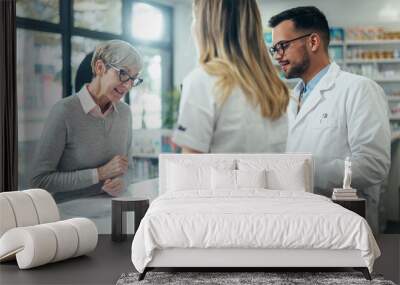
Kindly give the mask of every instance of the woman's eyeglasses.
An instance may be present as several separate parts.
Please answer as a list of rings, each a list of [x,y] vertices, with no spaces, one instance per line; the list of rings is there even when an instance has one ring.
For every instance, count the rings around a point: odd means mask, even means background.
[[[129,82],[127,81],[131,80],[133,88],[139,85],[143,82],[143,79],[139,77],[131,77],[128,72],[122,69],[118,68],[111,64],[107,64],[107,65],[117,71],[119,75],[119,79],[122,83]]]

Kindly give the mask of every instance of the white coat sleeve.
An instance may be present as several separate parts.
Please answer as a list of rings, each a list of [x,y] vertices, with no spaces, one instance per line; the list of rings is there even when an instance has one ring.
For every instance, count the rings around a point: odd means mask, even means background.
[[[354,84],[346,102],[346,111],[348,142],[351,151],[352,171],[352,188],[363,189],[371,186],[381,184],[388,174],[390,167],[390,154],[391,134],[388,116],[388,107],[384,92],[381,87],[371,80],[367,79],[363,79]],[[342,186],[342,182],[344,173],[344,159],[337,159],[324,166],[321,172],[329,175],[324,176],[329,178],[328,185],[323,185],[322,187]]]
[[[208,82],[206,77],[201,74],[195,72],[190,74],[184,81],[182,90],[177,127],[174,132],[173,141],[178,145],[182,147],[188,147],[200,152],[209,152],[214,129],[215,105],[212,95],[210,92],[210,82]]]

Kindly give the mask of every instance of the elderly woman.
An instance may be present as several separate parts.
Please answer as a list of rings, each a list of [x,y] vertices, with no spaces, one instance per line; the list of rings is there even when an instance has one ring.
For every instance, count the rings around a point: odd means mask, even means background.
[[[129,106],[121,100],[128,91],[143,81],[138,76],[142,66],[142,59],[136,49],[126,42],[118,40],[113,40],[98,45],[94,53],[91,63],[93,78],[89,84],[83,86],[76,96],[71,96],[63,99],[54,105],[46,122],[36,154],[35,165],[31,182],[33,187],[43,188],[51,192],[58,202],[99,194],[104,192],[112,196],[116,196],[128,186],[130,179],[131,160],[130,151],[132,140],[132,118]]]

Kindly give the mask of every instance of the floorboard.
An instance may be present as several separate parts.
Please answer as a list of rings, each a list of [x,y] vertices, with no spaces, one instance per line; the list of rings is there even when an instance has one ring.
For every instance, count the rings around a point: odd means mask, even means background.
[[[115,284],[121,274],[125,272],[133,272],[134,268],[131,262],[130,255],[130,250],[132,237],[129,237],[126,241],[118,243],[112,242],[110,235],[100,235],[98,245],[95,251],[88,255],[28,270],[19,270],[15,261],[0,264],[0,284],[4,285],[39,284]],[[376,261],[375,265],[374,272],[383,274],[385,278],[393,281],[397,284],[400,283],[400,235],[382,235],[376,238],[382,252],[382,256]],[[334,269],[329,269],[329,271],[334,271]]]

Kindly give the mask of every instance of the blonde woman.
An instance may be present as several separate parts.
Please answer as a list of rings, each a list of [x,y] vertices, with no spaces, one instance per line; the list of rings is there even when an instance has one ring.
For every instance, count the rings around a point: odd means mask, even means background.
[[[199,65],[184,79],[178,121],[178,126],[174,134],[174,142],[181,146],[184,153],[239,153],[276,152],[284,152],[287,133],[287,119],[285,114],[289,99],[288,89],[279,78],[276,71],[271,62],[263,37],[262,25],[259,9],[255,0],[194,0],[193,5],[193,17],[192,30],[199,53]]]
[[[63,99],[54,105],[46,122],[38,148],[32,180],[32,187],[41,187],[52,193],[58,202],[83,197],[104,193],[115,196],[121,193],[129,183],[129,168],[131,160],[129,154],[132,141],[132,118],[129,106],[120,100],[133,87],[141,83],[139,73],[142,68],[142,59],[138,52],[129,43],[118,40],[113,40],[98,45],[94,53],[91,63],[93,78],[91,82],[83,86],[76,96],[71,96]]]

